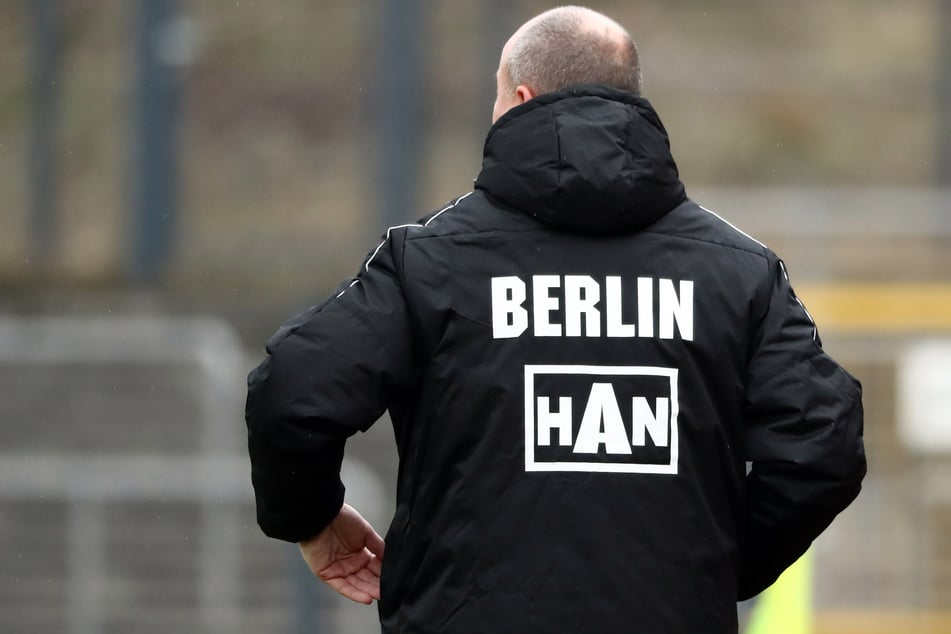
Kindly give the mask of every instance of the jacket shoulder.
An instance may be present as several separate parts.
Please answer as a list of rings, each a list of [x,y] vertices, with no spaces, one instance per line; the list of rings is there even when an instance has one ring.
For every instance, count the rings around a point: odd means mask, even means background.
[[[737,250],[760,256],[767,260],[777,260],[777,256],[768,246],[734,225],[725,217],[689,199],[672,210],[648,230],[673,236],[694,240],[729,249]]]
[[[411,240],[500,231],[539,230],[543,229],[538,222],[526,215],[505,210],[489,199],[484,191],[477,189],[448,202],[437,210],[423,217],[414,224],[405,227],[405,240]]]

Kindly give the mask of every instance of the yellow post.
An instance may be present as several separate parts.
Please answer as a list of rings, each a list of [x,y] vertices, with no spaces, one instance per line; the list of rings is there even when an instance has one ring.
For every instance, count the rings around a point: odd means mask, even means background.
[[[811,634],[813,630],[812,595],[812,569],[811,552],[807,551],[802,557],[785,571],[774,584],[760,595],[752,612],[746,634]]]

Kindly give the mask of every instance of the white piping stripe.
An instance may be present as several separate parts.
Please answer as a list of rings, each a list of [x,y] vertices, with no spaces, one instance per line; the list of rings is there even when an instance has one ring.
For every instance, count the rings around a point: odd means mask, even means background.
[[[762,247],[769,249],[766,245],[740,229],[724,218],[718,214],[702,206],[698,205],[702,210],[712,215],[738,232],[756,243]]]
[[[454,207],[460,202],[466,198],[474,193],[474,191],[463,195],[455,200],[454,202],[440,210],[426,221],[423,226],[427,226],[442,214],[450,209]]]
[[[392,230],[402,228],[416,226],[422,226],[417,223],[407,223],[409,224],[396,225],[387,229],[385,237],[376,248],[371,256],[367,261],[365,265],[365,270],[369,271],[369,266],[380,250],[389,239]]]
[[[369,272],[369,265],[376,256],[385,243],[389,240],[391,231],[395,229],[416,226],[422,227],[427,226],[434,220],[442,214],[455,206],[464,199],[475,192],[470,192],[461,196],[451,203],[436,213],[423,224],[415,223],[411,223],[399,225],[388,228],[385,237],[376,248],[371,256],[367,261],[365,265],[365,270]]]
[[[796,294],[792,290],[794,298],[805,314],[812,325],[814,330],[813,337],[814,341],[818,341],[818,330],[815,321],[806,307]],[[779,260],[779,264],[783,274],[787,282],[789,281],[789,276],[783,260]]]
[[[762,247],[768,249],[766,245],[740,229],[713,211],[698,205],[704,211],[712,215],[729,226],[733,229],[756,243]],[[813,318],[800,299],[793,292],[793,296],[802,309],[810,322],[813,326],[813,340],[818,341],[818,332],[817,327]],[[783,262],[779,259],[779,263],[785,278],[788,282],[789,277]]]
[[[343,290],[335,297],[338,298],[345,294],[345,292],[354,286],[359,283],[359,279],[354,279],[347,288]]]
[[[813,318],[800,299],[794,293],[794,297],[813,326],[813,340],[816,341],[818,340],[818,334],[817,327]]]
[[[431,222],[445,212],[451,209],[464,199],[474,193],[474,191],[461,196],[445,207],[437,212],[423,224],[417,223],[410,223],[393,226],[388,228],[384,238],[377,246],[365,264],[364,268],[368,273],[370,264],[377,255],[386,242],[389,240],[391,231],[395,229],[415,226],[420,227],[428,226]],[[335,299],[339,298],[355,285],[359,283],[360,279],[354,279],[349,286],[338,294]]]
[[[783,274],[786,281],[789,281],[789,277],[788,272],[783,261],[779,259],[779,264]]]

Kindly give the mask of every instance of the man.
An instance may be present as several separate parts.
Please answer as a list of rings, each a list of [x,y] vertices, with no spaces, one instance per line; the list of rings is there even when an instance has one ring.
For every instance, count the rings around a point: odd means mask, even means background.
[[[502,50],[494,116],[475,190],[416,224],[391,228],[354,277],[323,303],[282,327],[268,343],[269,357],[250,375],[247,418],[259,523],[270,536],[297,542],[314,573],[347,597],[366,604],[377,598],[384,633],[736,632],[736,603],[765,589],[858,494],[865,470],[860,384],[822,351],[815,325],[790,287],[784,266],[772,251],[686,198],[661,121],[641,94],[637,51],[629,35],[615,22],[586,8],[564,7],[543,13],[520,28]],[[396,512],[384,542],[345,500],[339,473],[345,439],[373,424],[389,409],[400,454]]]

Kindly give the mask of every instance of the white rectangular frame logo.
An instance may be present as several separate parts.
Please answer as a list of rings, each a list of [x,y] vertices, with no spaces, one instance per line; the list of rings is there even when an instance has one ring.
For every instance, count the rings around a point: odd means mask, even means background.
[[[678,474],[679,441],[678,426],[679,402],[677,385],[678,381],[678,369],[650,366],[604,366],[582,365],[525,365],[525,472],[546,472],[555,471],[656,474]],[[576,461],[566,462],[537,462],[535,458],[536,436],[535,387],[535,376],[540,375],[554,375],[568,375],[615,376],[619,375],[636,376],[659,376],[668,378],[670,385],[670,463],[664,464],[587,462]]]

